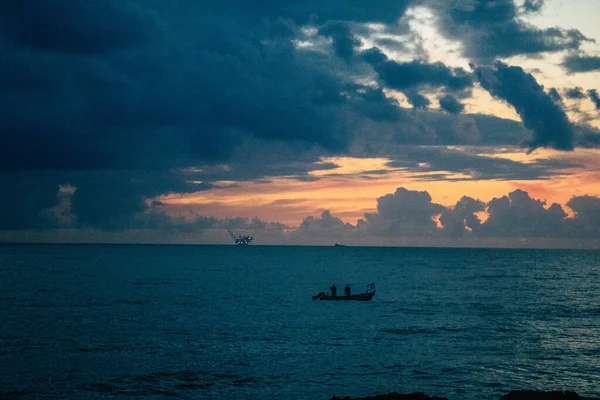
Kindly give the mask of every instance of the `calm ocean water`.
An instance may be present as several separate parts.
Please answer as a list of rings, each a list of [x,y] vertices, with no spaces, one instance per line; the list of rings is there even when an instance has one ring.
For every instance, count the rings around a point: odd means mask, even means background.
[[[0,245],[0,398],[49,399],[161,399],[166,397],[202,399],[328,399],[332,396],[362,396],[380,393],[420,391],[453,399],[496,399],[513,389],[573,390],[582,395],[600,396],[600,255],[599,251],[296,247],[248,246],[58,246]],[[335,283],[340,293],[347,282],[355,292],[362,292],[371,281],[377,284],[377,294],[371,302],[312,302],[311,296]]]

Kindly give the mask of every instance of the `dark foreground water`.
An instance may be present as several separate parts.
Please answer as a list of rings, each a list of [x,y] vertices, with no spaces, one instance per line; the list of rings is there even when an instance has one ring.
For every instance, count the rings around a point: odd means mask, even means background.
[[[421,391],[454,399],[496,399],[512,389],[573,390],[582,395],[600,396],[600,252],[586,251],[436,249],[232,246],[28,246],[0,246],[0,398],[19,395],[27,399],[127,399],[136,398],[159,399],[167,397],[198,399],[328,399],[332,396],[361,396],[380,393]],[[371,282],[377,283],[377,294],[371,302],[312,302],[311,296],[335,283],[341,292],[347,282],[359,293]]]

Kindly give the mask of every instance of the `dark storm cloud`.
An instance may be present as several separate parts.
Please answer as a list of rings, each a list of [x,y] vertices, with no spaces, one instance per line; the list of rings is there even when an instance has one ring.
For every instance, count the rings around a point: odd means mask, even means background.
[[[333,70],[328,57],[296,50],[289,40],[303,35],[295,23],[307,23],[313,16],[322,21],[323,31],[335,38],[338,54],[348,55],[350,35],[346,21],[394,21],[402,15],[410,1],[390,1],[380,7],[372,7],[365,2],[290,2],[258,6],[238,1],[169,4],[150,0],[116,2],[100,7],[87,1],[57,2],[31,7],[30,1],[3,3],[1,25],[8,39],[2,45],[2,73],[0,79],[3,128],[12,133],[2,138],[2,169],[45,168],[157,168],[185,166],[198,161],[225,161],[243,137],[250,135],[269,139],[300,140],[330,149],[342,149],[350,140],[347,128],[338,114],[344,109],[344,98],[339,94],[347,90],[347,81]]]
[[[600,97],[596,89],[592,89],[587,92],[590,99],[594,104],[596,108],[596,109],[600,110]]]
[[[569,98],[570,99],[582,99],[586,97],[584,93],[581,88],[577,87],[573,88],[569,88],[564,91],[565,97]]]
[[[397,100],[393,98],[387,97],[381,88],[357,87],[354,95],[350,100],[351,105],[361,114],[372,120],[380,122],[384,121],[389,122],[395,122],[405,117],[403,110],[401,109]]]
[[[195,216],[188,218],[176,217],[170,216],[158,207],[152,207],[147,209],[144,215],[137,218],[130,227],[141,229],[158,230],[162,233],[201,233],[218,225],[219,221],[213,217]]]
[[[422,147],[410,146],[403,149],[398,149],[393,156],[395,160],[387,163],[387,167],[407,169],[407,171],[423,175],[414,178],[422,180],[437,180],[441,179],[453,181],[470,180],[545,180],[557,175],[565,175],[562,169],[578,167],[581,165],[567,162],[547,161],[539,161],[535,164],[523,163],[503,158],[491,157],[440,147]],[[445,175],[431,176],[430,172],[445,171]],[[457,177],[456,174],[463,174],[467,177]]]
[[[379,120],[377,125],[365,124],[361,126],[357,123],[354,143],[347,155],[358,157],[385,157],[394,158],[397,151],[403,155],[403,150],[396,148],[408,145],[435,145],[440,146],[449,145],[496,146],[524,147],[522,141],[530,135],[521,122],[482,114],[450,114],[446,112],[417,110],[412,112],[384,113]],[[377,101],[372,104],[374,118],[381,109],[377,107]],[[578,128],[576,137],[580,146],[582,136]]]
[[[0,103],[3,107],[3,125],[10,133],[2,138],[4,143],[0,152],[3,168],[122,168],[180,166],[198,160],[225,160],[243,135],[290,140],[301,140],[331,148],[342,148],[348,140],[335,125],[336,120],[330,107],[335,101],[324,90],[341,91],[340,81],[310,65],[312,61],[298,59],[289,44],[262,49],[233,28],[231,44],[215,44],[204,51],[164,53],[146,49],[135,53],[119,53],[102,59],[79,58],[71,62],[65,57],[33,52],[25,58],[14,51],[6,56],[16,60],[6,66],[14,71],[35,72],[43,68],[49,71],[36,88],[6,91],[0,96]],[[176,46],[169,43],[160,43],[165,46]]]
[[[99,53],[117,49],[125,49],[148,41],[152,36],[160,33],[160,21],[152,11],[140,6],[133,1],[118,1],[110,0],[101,2],[57,0],[49,1],[23,0],[19,1],[7,0],[0,5],[0,30],[9,41],[18,46],[69,53]]]
[[[562,108],[554,102],[532,75],[527,73],[520,67],[507,65],[501,62],[496,62],[494,67],[476,67],[475,73],[482,87],[495,97],[502,99],[514,107],[521,118],[525,126],[533,132],[533,137],[527,143],[531,151],[540,147],[550,147],[560,150],[573,150],[573,128]]]
[[[297,0],[262,2],[258,4],[244,0],[221,0],[223,1],[203,2],[202,7],[207,11],[217,14],[226,14],[236,10],[244,15],[261,18],[266,16],[271,17],[283,16],[293,19],[296,23],[303,24],[310,21],[325,22],[332,20],[364,22],[370,22],[395,23],[404,13],[409,6],[420,2],[413,0],[382,0],[374,7],[372,2],[361,0]]]
[[[239,145],[249,139],[277,140],[289,143],[303,142],[309,148],[318,146],[327,151],[340,151],[350,143],[351,131],[340,114],[346,113],[342,92],[349,92],[348,80],[335,71],[328,56],[296,49],[291,40],[302,36],[297,24],[319,21],[319,26],[328,26],[328,20],[392,22],[401,17],[410,1],[389,1],[385,8],[373,7],[366,2],[312,1],[257,5],[239,1],[210,2],[110,1],[100,6],[90,1],[3,2],[0,6],[0,116],[2,132],[0,139],[0,170],[11,171],[50,169],[63,171],[55,174],[51,196],[55,196],[58,185],[71,182],[77,189],[72,198],[72,209],[78,223],[99,226],[118,226],[145,208],[145,199],[161,193],[196,190],[179,173],[165,173],[172,178],[163,184],[151,179],[134,177],[138,170],[152,171],[147,175],[159,175],[182,167],[230,161]],[[33,184],[14,191],[23,197],[45,198]],[[347,48],[339,31],[334,31],[338,54]],[[259,178],[274,170],[256,168],[250,175]],[[30,213],[37,216],[49,203],[36,203],[40,208]],[[90,178],[81,178],[81,170],[94,172]],[[301,158],[301,154],[291,154],[289,161]],[[356,103],[354,112],[362,107]]]
[[[351,32],[348,23],[336,21],[334,22],[330,22],[319,28],[319,33],[324,36],[332,39],[332,45],[336,55],[346,61],[350,61],[354,57],[356,48],[362,44]]]
[[[553,100],[556,102],[562,102],[562,98],[557,89],[555,88],[551,88],[548,93],[548,94],[551,98]]]
[[[440,107],[444,110],[452,114],[457,114],[461,113],[464,109],[464,105],[459,102],[455,96],[449,95],[443,95],[439,100]]]
[[[501,146],[505,145],[518,146],[527,134],[527,132],[522,123],[512,120],[500,118],[489,115],[477,114],[455,115],[437,112],[421,113],[418,116],[429,127],[436,133],[436,141],[430,144],[451,145],[478,145]]]
[[[470,88],[473,84],[471,75],[462,68],[451,68],[440,62],[430,63],[415,60],[410,62],[398,62],[391,60],[377,48],[371,48],[362,53],[362,57],[367,63],[371,64],[377,73],[380,80],[387,87],[401,91],[421,86],[444,87],[449,90],[460,91]]]
[[[589,40],[582,33],[575,29],[567,29],[555,28],[539,29],[519,19],[519,9],[513,0],[462,0],[438,2],[434,0],[429,2],[430,8],[437,18],[437,26],[441,33],[447,37],[462,42],[462,52],[465,57],[475,60],[492,60],[499,57],[508,57],[516,55],[534,55],[539,53],[574,49],[578,49],[583,41]],[[525,11],[537,11],[543,2],[529,1],[524,4]]]
[[[600,148],[600,130],[592,126],[585,124],[580,125],[576,126],[577,139],[577,143],[579,147],[586,148]]]
[[[52,173],[39,172],[34,175],[26,172],[4,172],[0,173],[0,229],[23,229],[50,228],[58,226],[57,221],[48,210],[59,203],[59,187]]]
[[[566,57],[563,61],[562,66],[572,73],[587,72],[593,71],[600,70],[600,56],[591,56],[574,54]]]
[[[528,12],[536,12],[540,11],[544,4],[544,0],[525,0],[525,1],[522,6],[525,11]]]
[[[200,170],[188,172],[188,179],[196,181],[256,181],[266,177],[287,177],[300,180],[315,179],[316,177],[308,174],[312,171],[324,171],[338,168],[337,164],[329,162],[321,162],[321,158],[325,153],[310,148],[307,144],[299,143],[287,143],[279,141],[245,140],[234,152],[226,167],[222,165],[200,165]]]
[[[431,103],[429,99],[421,94],[415,89],[408,89],[403,92],[405,95],[408,101],[413,107],[415,109],[424,109],[428,107]]]
[[[209,190],[215,188],[212,184],[195,180],[192,173],[183,171],[166,171],[126,170],[124,171],[91,171],[83,173],[73,173],[64,178],[76,188],[71,201],[71,211],[75,218],[77,227],[93,226],[108,229],[122,229],[134,227],[140,223],[138,219],[147,208],[145,199],[172,192],[177,193],[188,193]]]

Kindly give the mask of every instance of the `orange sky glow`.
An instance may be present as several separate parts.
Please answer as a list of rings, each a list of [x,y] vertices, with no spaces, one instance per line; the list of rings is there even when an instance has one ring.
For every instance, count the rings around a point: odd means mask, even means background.
[[[424,174],[409,173],[401,169],[391,169],[385,166],[386,159],[371,158],[363,159],[338,157],[323,159],[323,162],[333,162],[340,166],[336,169],[313,171],[311,175],[319,177],[317,181],[305,182],[283,177],[273,178],[267,183],[239,182],[233,187],[189,194],[170,194],[159,198],[167,207],[169,214],[184,216],[191,210],[200,215],[211,215],[218,218],[257,217],[266,221],[277,221],[295,227],[308,215],[318,215],[324,210],[328,210],[346,222],[355,223],[367,212],[376,212],[376,198],[394,192],[398,187],[429,192],[433,202],[452,207],[462,196],[469,196],[487,202],[493,198],[503,196],[517,189],[525,190],[535,199],[544,200],[549,205],[555,202],[564,206],[572,196],[589,195],[600,196],[600,150],[578,149],[572,152],[562,152],[551,150],[538,150],[528,155],[524,152],[502,153],[493,156],[524,162],[534,162],[543,158],[578,162],[582,167],[564,170],[564,175],[545,180],[527,181],[472,180],[444,181],[423,180]],[[363,171],[389,170],[385,175],[368,175]]]

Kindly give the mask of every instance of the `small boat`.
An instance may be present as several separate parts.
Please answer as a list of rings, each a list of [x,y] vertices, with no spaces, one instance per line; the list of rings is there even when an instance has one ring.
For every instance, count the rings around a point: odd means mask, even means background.
[[[376,292],[374,283],[372,283],[367,286],[367,290],[364,293],[347,296],[332,296],[325,292],[321,292],[316,295],[312,296],[312,300],[324,300],[339,301],[346,300],[363,301],[367,301],[371,300],[374,296]]]
[[[347,246],[339,243],[335,243],[334,246],[335,247],[345,247]]]

